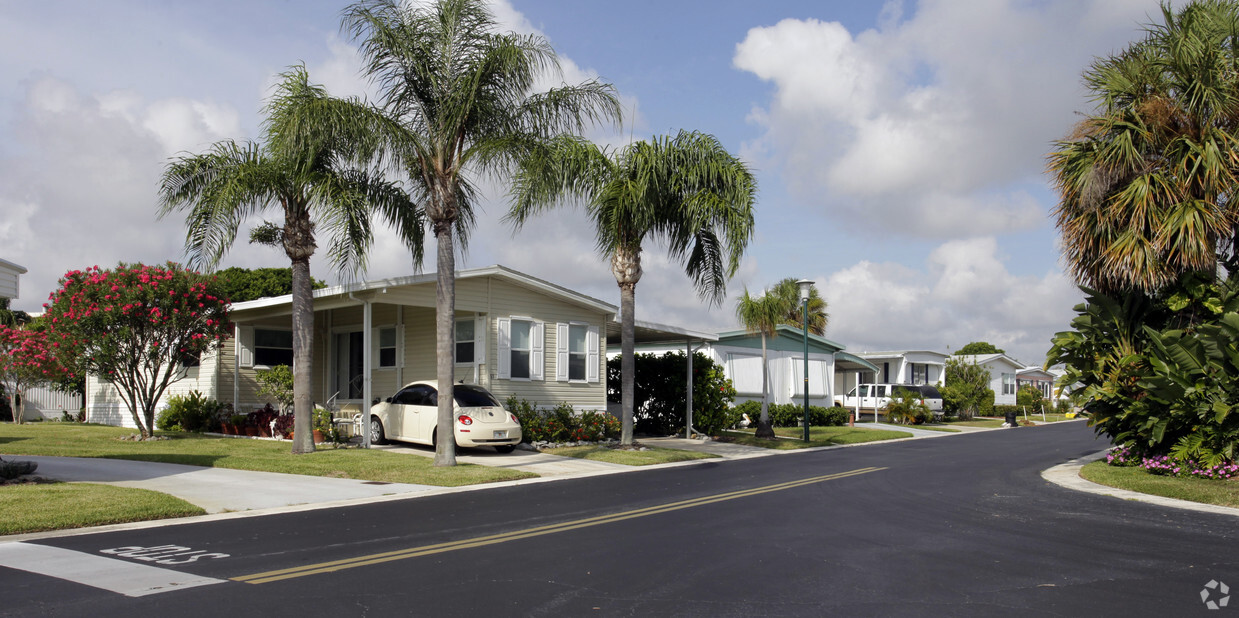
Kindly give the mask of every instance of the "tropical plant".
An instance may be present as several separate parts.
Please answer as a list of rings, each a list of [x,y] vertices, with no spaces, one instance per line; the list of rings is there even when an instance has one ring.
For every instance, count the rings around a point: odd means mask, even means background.
[[[793,277],[788,277],[778,282],[767,292],[783,299],[791,308],[781,323],[800,329],[804,329],[804,316],[802,312],[805,303],[801,300],[798,280]],[[810,333],[820,336],[824,336],[829,317],[826,311],[827,304],[825,300],[821,298],[815,285],[810,285],[808,303],[808,329]]]
[[[256,372],[256,378],[259,384],[259,394],[276,400],[280,407],[281,413],[290,413],[295,401],[294,394],[295,381],[292,370],[286,365],[277,365],[267,369],[261,369]]]
[[[395,226],[413,253],[416,262],[420,259],[422,222],[407,194],[377,173],[368,173],[359,166],[372,160],[381,147],[381,129],[389,122],[381,114],[358,101],[330,98],[322,87],[310,83],[305,67],[296,66],[285,72],[266,108],[263,143],[224,141],[214,144],[206,154],[177,156],[163,172],[160,216],[186,210],[186,250],[192,264],[215,267],[234,241],[239,227],[244,219],[273,209],[283,215],[283,225],[267,223],[252,230],[252,241],[281,246],[291,263],[295,436],[292,453],[313,452],[311,430],[314,319],[310,265],[320,225],[330,234],[329,259],[343,272],[354,273],[365,267],[367,251],[372,241],[371,218],[376,213]]]
[[[1197,0],[1176,10],[1167,2],[1162,4],[1163,23],[1148,25],[1144,38],[1117,54],[1096,60],[1083,78],[1097,107],[1049,155],[1049,168],[1061,198],[1055,212],[1064,255],[1075,279],[1102,293],[1129,291],[1151,293],[1173,284],[1184,272],[1214,274],[1220,262],[1231,273],[1239,271],[1239,217],[1233,197],[1239,163],[1239,73],[1234,70],[1239,61],[1239,4],[1225,0]]]
[[[621,111],[612,86],[596,80],[534,92],[538,77],[559,77],[557,56],[543,36],[496,33],[497,22],[484,0],[437,0],[428,6],[394,0],[363,0],[345,9],[343,28],[360,42],[366,75],[378,84],[386,111],[400,126],[388,134],[396,158],[406,174],[420,213],[424,213],[436,240],[436,376],[439,385],[453,384],[455,243],[458,238],[463,250],[475,219],[476,190],[470,176],[476,172],[501,177],[512,165],[551,137],[565,133],[578,133],[598,121],[618,121]],[[450,386],[439,397],[438,426],[452,426],[452,399]],[[455,444],[449,439],[436,445],[435,466],[455,465]]]
[[[156,406],[169,385],[185,376],[181,360],[214,351],[231,333],[227,302],[220,297],[214,279],[169,263],[162,266],[130,265],[122,264],[108,271],[95,267],[67,272],[60,280],[60,289],[53,293],[44,315],[48,338],[61,365],[77,375],[92,374],[115,385],[143,438],[151,438]]]
[[[1018,389],[1016,395],[1016,405],[1029,414],[1039,414],[1047,410],[1047,402],[1043,394],[1037,387],[1026,384]]]
[[[774,294],[768,290],[762,295],[754,298],[746,288],[736,305],[736,316],[750,333],[759,333],[761,338],[762,388],[761,410],[755,433],[756,438],[776,439],[769,415],[769,376],[767,338],[776,335],[778,325],[784,323],[791,311],[792,300],[782,295]]]
[[[715,137],[697,132],[680,131],[676,136],[635,142],[613,153],[581,138],[565,136],[535,150],[522,162],[511,191],[512,205],[508,218],[519,228],[535,215],[566,201],[581,201],[594,226],[596,247],[608,259],[620,290],[622,381],[622,444],[631,444],[633,427],[633,385],[635,330],[635,288],[642,275],[641,252],[646,241],[662,241],[670,255],[682,263],[699,296],[717,304],[724,298],[727,280],[735,273],[744,250],[753,233],[756,184],[746,165],[725,150]]]
[[[898,389],[883,411],[889,422],[900,424],[922,424],[933,419],[932,411],[917,394],[903,389]]]

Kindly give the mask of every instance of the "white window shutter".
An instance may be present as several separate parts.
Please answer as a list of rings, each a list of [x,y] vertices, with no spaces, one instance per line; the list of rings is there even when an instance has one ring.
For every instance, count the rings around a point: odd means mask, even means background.
[[[242,367],[254,367],[254,326],[242,325],[238,327],[237,353],[239,357],[239,365]]]
[[[530,380],[540,381],[544,379],[544,367],[545,363],[544,340],[545,338],[543,322],[532,322],[531,329]]]
[[[588,382],[595,383],[599,381],[599,375],[600,355],[599,351],[600,341],[599,327],[591,325],[588,330],[587,343],[586,378]]]
[[[557,323],[556,349],[557,351],[556,381],[569,381],[569,323]]]
[[[486,364],[486,342],[488,337],[487,320],[484,316],[475,316],[474,341],[474,364]]]
[[[497,326],[497,377],[501,379],[511,379],[511,351],[510,353],[511,322],[510,318],[500,318],[496,320]]]
[[[380,361],[380,357],[381,327],[372,327],[370,335],[371,339],[371,349],[372,355],[370,362],[372,368],[376,369],[381,368]]]

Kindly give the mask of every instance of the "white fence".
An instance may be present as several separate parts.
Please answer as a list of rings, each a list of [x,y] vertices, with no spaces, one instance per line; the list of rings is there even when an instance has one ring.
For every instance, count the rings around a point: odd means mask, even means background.
[[[66,411],[73,415],[82,409],[83,402],[81,393],[67,393],[46,388],[26,388],[24,394],[25,419],[31,419],[41,416],[49,419],[53,418],[58,419],[62,416],[62,411]]]

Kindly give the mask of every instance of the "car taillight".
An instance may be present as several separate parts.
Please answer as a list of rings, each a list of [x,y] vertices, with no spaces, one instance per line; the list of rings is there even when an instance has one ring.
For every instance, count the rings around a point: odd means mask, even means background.
[[[472,424],[473,420],[470,416],[461,414],[463,415],[458,416],[457,420],[460,424],[468,426]]]
[[[519,420],[514,414],[509,412],[508,414],[509,420],[513,423],[519,424]]]

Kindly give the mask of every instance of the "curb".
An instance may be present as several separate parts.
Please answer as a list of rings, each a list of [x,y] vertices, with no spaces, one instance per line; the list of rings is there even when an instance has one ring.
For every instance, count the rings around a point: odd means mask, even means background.
[[[1104,458],[1110,449],[1106,449],[1095,453],[1063,463],[1042,471],[1041,475],[1043,479],[1067,489],[1135,501],[1171,508],[1239,517],[1239,508],[1207,504],[1153,495],[1101,485],[1082,478],[1079,474],[1081,468],[1086,464]]]

